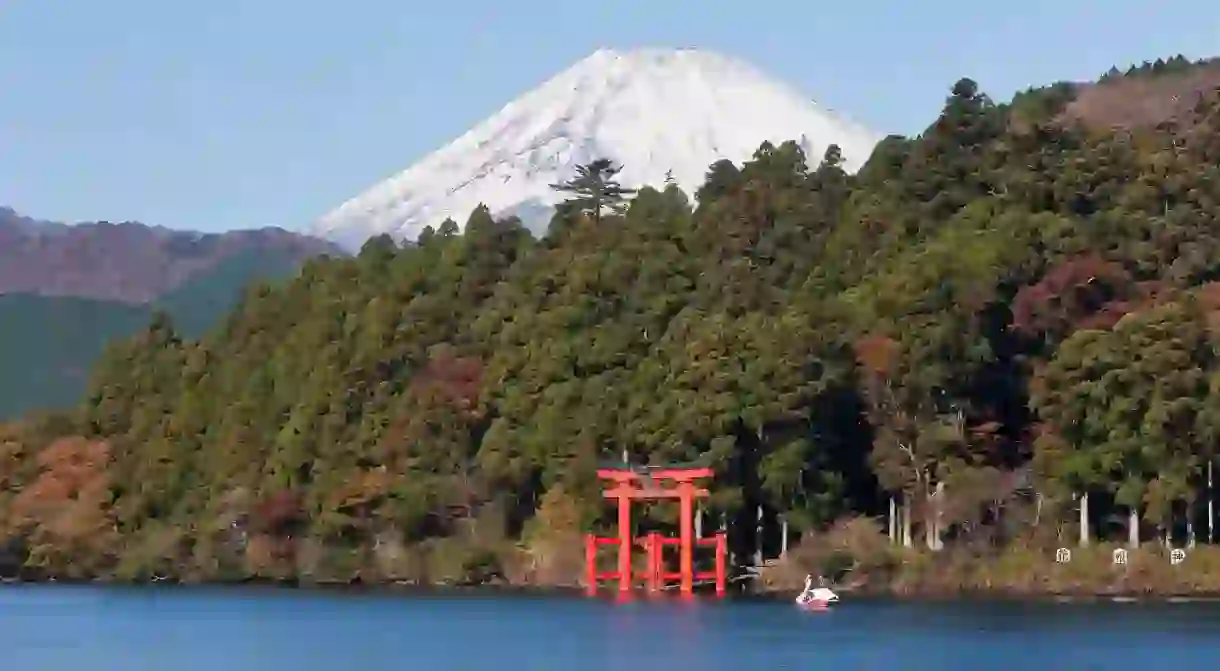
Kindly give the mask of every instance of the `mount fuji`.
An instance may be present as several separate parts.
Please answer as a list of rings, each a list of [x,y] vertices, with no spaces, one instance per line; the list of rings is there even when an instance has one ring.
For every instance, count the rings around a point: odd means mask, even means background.
[[[639,49],[625,51],[599,50],[514,101],[448,145],[327,213],[311,226],[308,232],[353,249],[378,233],[413,241],[427,224],[436,227],[448,216],[462,226],[470,212],[482,202],[496,215],[516,214],[536,235],[546,231],[552,206],[562,197],[548,186],[572,178],[576,166],[605,156],[624,166],[617,179],[626,187],[662,184],[667,174],[691,195],[702,183],[709,165],[720,159],[747,161],[763,141],[798,140],[813,164],[832,143],[840,146],[847,171],[858,170],[882,136],[822,107],[791,86],[770,77],[739,60],[703,50]]]

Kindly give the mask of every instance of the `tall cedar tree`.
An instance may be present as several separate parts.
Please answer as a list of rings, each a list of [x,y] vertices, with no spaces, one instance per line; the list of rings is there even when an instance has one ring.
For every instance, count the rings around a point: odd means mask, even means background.
[[[595,223],[599,223],[603,209],[607,209],[620,214],[625,210],[627,199],[636,190],[622,187],[615,177],[623,170],[621,165],[616,166],[611,159],[599,158],[587,164],[576,167],[577,177],[565,182],[550,185],[552,189],[573,196],[567,200],[576,210],[591,216]]]

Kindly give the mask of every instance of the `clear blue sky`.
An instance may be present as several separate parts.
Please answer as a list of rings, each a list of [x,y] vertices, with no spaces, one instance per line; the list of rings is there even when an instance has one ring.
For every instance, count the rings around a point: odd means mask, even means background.
[[[1205,0],[824,0],[609,0],[601,2],[525,0],[0,0],[0,201],[37,218],[130,220],[205,231],[267,225],[296,228],[456,136],[510,100],[598,47],[695,46],[733,54],[801,87],[813,98],[883,132],[917,133],[931,120],[953,80],[970,75],[994,98],[1005,98],[1021,88],[1054,80],[1092,78],[1111,66],[1180,53],[1192,58],[1220,54],[1220,14]]]

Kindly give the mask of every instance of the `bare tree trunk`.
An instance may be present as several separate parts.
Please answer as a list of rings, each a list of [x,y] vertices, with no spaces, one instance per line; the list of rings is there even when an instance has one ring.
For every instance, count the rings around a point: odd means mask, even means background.
[[[925,545],[930,550],[935,550],[935,503],[934,496],[926,483],[923,491],[924,507],[922,512],[923,522],[923,532]]]
[[[1214,506],[1213,477],[1213,460],[1209,457],[1207,473],[1207,488],[1208,499],[1207,503],[1208,519],[1208,544],[1214,543],[1214,527],[1215,523]]]
[[[755,537],[756,548],[754,562],[755,566],[761,567],[763,564],[763,508],[760,504],[757,509]]]
[[[1085,491],[1080,497],[1079,516],[1079,547],[1085,547],[1089,546],[1091,537],[1089,520],[1088,495]]]
[[[927,503],[925,514],[925,537],[928,550],[937,551],[941,550],[940,529],[940,524],[942,516],[941,509],[941,500],[944,489],[944,483],[937,483],[934,493],[924,496]]]
[[[1128,531],[1128,546],[1132,549],[1138,549],[1140,542],[1140,529],[1138,508],[1132,507],[1129,512]]]
[[[902,543],[905,548],[913,548],[912,518],[909,500],[904,500],[902,507]]]
[[[889,497],[889,544],[894,545],[898,545],[898,504],[893,497]]]
[[[788,546],[789,524],[787,519],[783,517],[781,525],[781,558],[786,558],[788,551]]]
[[[935,550],[939,551],[943,549],[943,536],[944,530],[943,526],[944,512],[944,506],[945,484],[942,482],[937,485],[936,491],[935,538],[936,545]]]

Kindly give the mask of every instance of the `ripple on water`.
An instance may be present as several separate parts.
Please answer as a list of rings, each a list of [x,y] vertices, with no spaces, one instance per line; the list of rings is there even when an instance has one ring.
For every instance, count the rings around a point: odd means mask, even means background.
[[[1185,667],[1212,661],[1220,646],[1220,603],[918,603],[849,601],[828,612],[807,612],[782,601],[684,602],[640,600],[624,604],[576,598],[537,596],[446,595],[385,596],[257,589],[113,589],[86,587],[0,587],[0,645],[7,669],[137,671],[251,671],[285,667],[297,670],[520,669],[531,671],[691,669],[744,671],[761,668],[807,668],[814,659],[820,669],[990,669],[1128,669]]]

